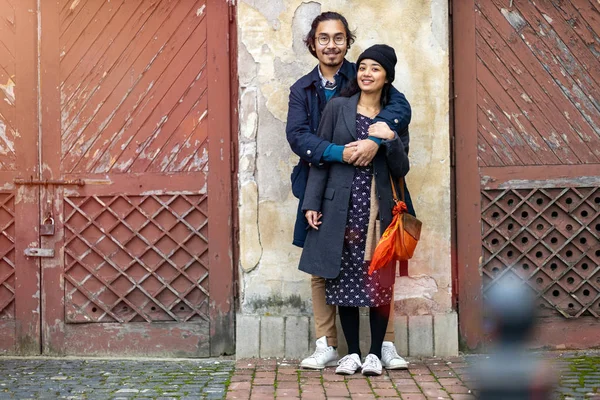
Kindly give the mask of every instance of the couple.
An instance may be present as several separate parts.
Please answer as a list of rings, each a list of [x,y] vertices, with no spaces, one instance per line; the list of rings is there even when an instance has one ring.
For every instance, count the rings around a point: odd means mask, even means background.
[[[392,220],[393,197],[390,180],[404,177],[409,169],[408,154],[410,106],[404,96],[391,85],[395,76],[396,54],[391,47],[384,45],[371,46],[360,55],[355,66],[344,58],[355,38],[345,18],[336,12],[325,12],[316,17],[305,40],[308,49],[319,61],[318,67],[291,86],[286,134],[291,148],[301,159],[292,174],[292,191],[300,200],[294,233],[294,244],[303,248],[299,269],[312,275],[311,281],[313,308],[317,336],[316,351],[300,363],[303,368],[320,369],[337,363],[336,374],[352,374],[361,369],[364,375],[381,375],[383,366],[389,369],[407,368],[407,362],[398,355],[394,345],[393,290],[395,267],[390,265],[368,276],[369,260],[378,238]],[[359,307],[370,307],[371,348],[363,363],[359,346]],[[350,353],[338,361],[335,319],[336,305]],[[408,192],[404,192],[409,212],[414,213]]]

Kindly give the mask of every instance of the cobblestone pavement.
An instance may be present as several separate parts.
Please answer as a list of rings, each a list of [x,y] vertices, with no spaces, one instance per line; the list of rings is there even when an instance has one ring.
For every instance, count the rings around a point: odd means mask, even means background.
[[[561,383],[559,388],[560,398],[564,399],[573,398],[571,399],[588,398],[600,399],[600,355],[594,356],[586,356],[557,358],[556,363],[561,372]]]
[[[408,370],[385,372],[383,376],[366,378],[360,374],[347,377],[335,375],[333,367],[321,371],[297,370],[297,362],[271,359],[229,360],[152,360],[140,359],[136,360],[17,358],[0,358],[0,399],[249,399],[300,398],[305,400],[322,399],[376,399],[394,398],[406,400],[429,399],[476,399],[470,389],[474,384],[469,378],[469,364],[481,356],[468,357],[412,359]],[[600,399],[600,353],[550,353],[550,357],[561,380],[555,395],[555,399]]]
[[[226,395],[227,386],[234,371],[235,362],[226,360],[126,360],[71,359],[19,358],[0,358],[0,399],[173,399],[223,399]]]

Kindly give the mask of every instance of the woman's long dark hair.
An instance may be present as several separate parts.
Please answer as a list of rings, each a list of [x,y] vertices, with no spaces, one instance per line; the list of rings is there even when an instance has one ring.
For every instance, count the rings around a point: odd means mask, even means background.
[[[346,97],[351,97],[357,93],[360,92],[360,88],[358,84],[357,78],[355,78],[345,86],[340,93],[341,96]],[[388,81],[383,86],[380,100],[381,108],[383,108],[388,104],[389,100],[390,90],[392,85]]]

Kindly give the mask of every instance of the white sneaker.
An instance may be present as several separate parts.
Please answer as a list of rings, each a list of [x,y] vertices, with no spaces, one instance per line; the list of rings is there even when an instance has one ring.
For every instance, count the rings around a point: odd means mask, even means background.
[[[388,341],[384,341],[382,345],[382,357],[381,361],[383,366],[387,369],[393,370],[398,369],[407,369],[409,363],[400,356],[399,356],[393,343]]]
[[[328,366],[335,366],[339,357],[337,350],[333,347],[328,345],[326,336],[323,336],[316,341],[316,349],[314,353],[310,356],[302,360],[300,364],[300,368],[312,369],[316,369],[321,370]]]
[[[382,374],[382,364],[379,358],[373,354],[368,354],[366,357],[364,362],[362,366],[362,374],[366,376],[378,376]]]
[[[355,353],[349,354],[345,356],[338,362],[338,366],[335,372],[336,374],[345,375],[351,375],[355,373],[361,366],[360,357]]]

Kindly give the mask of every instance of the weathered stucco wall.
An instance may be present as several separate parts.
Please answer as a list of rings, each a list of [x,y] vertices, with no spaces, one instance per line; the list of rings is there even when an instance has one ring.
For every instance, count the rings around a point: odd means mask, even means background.
[[[266,315],[311,314],[309,276],[296,270],[301,250],[291,244],[297,201],[291,193],[289,175],[298,158],[290,150],[285,137],[285,131],[289,86],[318,63],[309,53],[302,42],[313,18],[322,11],[333,10],[345,15],[358,38],[346,58],[354,61],[362,50],[375,43],[385,43],[395,47],[398,58],[395,86],[406,95],[413,108],[410,151],[411,169],[407,179],[419,218],[423,221],[424,230],[416,255],[409,268],[410,277],[402,278],[397,283],[395,296],[398,313],[410,315],[445,313],[451,310],[450,190],[448,5],[446,0],[401,1],[393,0],[375,0],[368,2],[357,0],[310,1],[290,0],[242,0],[238,5],[240,108],[240,177],[240,313]]]

